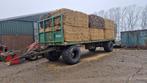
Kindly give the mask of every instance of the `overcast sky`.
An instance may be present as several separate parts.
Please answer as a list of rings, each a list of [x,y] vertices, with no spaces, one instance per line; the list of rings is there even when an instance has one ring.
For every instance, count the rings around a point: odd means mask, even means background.
[[[82,11],[86,13],[93,13],[100,10],[105,10],[115,7],[121,7],[130,5],[135,4],[139,6],[142,6],[147,5],[147,0],[0,0],[0,19],[12,17],[24,15],[27,15],[32,14],[45,12],[50,11],[55,9],[64,8],[68,8],[77,10]]]

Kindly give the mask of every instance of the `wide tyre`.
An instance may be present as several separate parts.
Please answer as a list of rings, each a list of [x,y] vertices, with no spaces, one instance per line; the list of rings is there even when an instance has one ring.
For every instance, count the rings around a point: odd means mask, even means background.
[[[80,53],[81,55],[80,48],[77,46],[71,46],[69,47],[63,51],[62,56],[63,59],[66,64],[72,65],[78,63],[80,60],[80,55],[81,57]]]
[[[104,50],[107,52],[112,52],[113,50],[113,42],[108,42],[104,44]]]
[[[38,59],[38,55],[30,54],[29,53],[27,57],[24,58],[29,61],[34,61]]]

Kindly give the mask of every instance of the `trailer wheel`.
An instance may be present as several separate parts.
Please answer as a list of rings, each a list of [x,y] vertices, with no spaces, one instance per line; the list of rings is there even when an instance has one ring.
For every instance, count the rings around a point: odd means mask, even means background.
[[[105,51],[108,52],[112,52],[113,50],[113,42],[108,42],[103,44],[105,45],[103,46]]]
[[[80,60],[80,48],[77,46],[72,46],[70,47],[69,47],[63,51],[62,56],[63,59],[66,64],[72,65],[78,63]]]
[[[26,57],[26,60],[33,61],[37,60],[38,58],[38,56],[36,55],[32,55],[28,57]]]
[[[52,51],[51,53],[50,51],[46,57],[49,61],[55,61],[59,60],[60,56],[60,52]]]

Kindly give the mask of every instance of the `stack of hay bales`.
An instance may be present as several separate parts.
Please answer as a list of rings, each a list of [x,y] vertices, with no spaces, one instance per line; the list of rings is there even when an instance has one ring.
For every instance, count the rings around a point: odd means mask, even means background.
[[[90,35],[90,40],[100,40],[104,39],[104,23],[105,25],[104,20],[102,17],[94,15],[89,15],[89,21]]]
[[[105,20],[105,25],[104,34],[104,38],[107,39],[114,39],[115,37],[115,23],[111,20],[107,19],[103,19]]]
[[[94,15],[89,15],[89,21],[90,35],[90,40],[96,40],[111,39],[115,39],[115,34],[116,36],[115,31],[115,23],[111,20],[102,18],[102,17]]]
[[[89,29],[88,24],[89,24],[88,19],[88,15],[84,13],[80,12],[67,9],[58,9],[60,10],[56,10],[49,13],[49,15],[53,16],[57,16],[61,14],[63,14],[63,20],[64,36],[64,41],[70,42],[71,40],[71,42],[74,41],[89,41],[90,39],[89,33]],[[47,26],[46,27],[45,31],[48,32],[52,31],[53,24],[55,26],[55,30],[58,29],[60,29],[60,19],[58,16],[55,20],[54,24],[51,23],[53,22],[48,22]],[[40,32],[43,32],[43,29],[41,29]]]
[[[42,19],[47,18],[53,16],[57,16],[62,14],[63,16],[63,21],[62,19],[63,24],[64,36],[64,41],[67,42],[90,41],[99,40],[110,39],[114,39],[115,37],[115,25],[113,21],[106,19],[103,18],[99,16],[93,15],[88,15],[84,13],[76,11],[75,11],[68,9],[63,9],[56,10],[48,13],[48,15],[41,18]],[[40,28],[41,26],[40,32],[51,32],[52,30],[53,26],[55,31],[59,30],[61,25],[60,24],[61,21],[60,17],[55,17],[54,23],[53,24],[51,20],[47,21],[43,30],[43,23],[40,23]]]

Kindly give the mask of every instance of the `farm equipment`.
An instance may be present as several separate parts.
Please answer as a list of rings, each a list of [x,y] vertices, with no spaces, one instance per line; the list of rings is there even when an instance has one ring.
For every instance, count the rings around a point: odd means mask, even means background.
[[[66,12],[69,11],[71,12],[65,15],[64,14],[54,15],[50,16],[49,18],[43,19],[37,22],[38,26],[38,42],[35,42],[28,47],[28,48],[21,56],[17,57],[18,59],[24,58],[31,61],[39,59],[38,58],[38,56],[46,57],[49,61],[56,61],[62,56],[63,61],[67,64],[73,65],[74,64],[78,63],[80,60],[81,54],[80,47],[81,45],[85,46],[85,48],[92,52],[94,52],[96,51],[96,47],[103,47],[106,52],[111,52],[113,49],[113,45],[115,41],[114,24],[113,22],[108,20],[105,24],[105,26],[106,28],[103,27],[103,29],[94,28],[90,28],[88,25],[88,16],[85,14],[78,12],[74,12],[70,10],[66,10]],[[71,16],[71,14],[76,16]],[[16,58],[15,58],[11,60],[15,60]],[[107,28],[106,26],[107,23]],[[105,33],[105,38],[104,36]]]
[[[8,65],[13,65],[20,64],[24,62],[26,61],[24,60],[33,61],[37,60],[39,56],[44,57],[44,54],[48,52],[54,50],[52,48],[50,49],[40,48],[40,45],[36,42],[35,42],[33,43],[27,47],[27,49],[22,55],[18,55],[14,52],[16,51],[9,50],[6,46],[2,45],[0,45],[0,62],[4,62]]]
[[[15,51],[10,50],[5,46],[4,45],[0,45],[0,60],[1,62],[5,62],[10,65],[19,64],[21,63],[21,59],[19,58],[16,57],[20,57],[18,55],[13,52]],[[10,63],[7,63],[8,62]]]
[[[38,58],[39,57],[35,54],[37,51],[38,48],[39,50],[39,44],[35,42],[33,43],[28,47],[27,46],[27,50],[21,55],[18,55],[14,52],[16,51],[9,50],[6,46],[2,45],[0,45],[0,61],[3,62],[4,62],[8,65],[14,65],[22,63],[26,60],[33,61],[33,60],[37,60]],[[35,53],[33,52],[36,51]]]
[[[70,65],[78,63],[80,60],[81,53],[79,52],[81,52],[79,47],[80,45],[84,45],[86,49],[88,49],[90,51],[94,52],[96,49],[96,47],[104,47],[104,50],[107,52],[111,52],[113,49],[113,44],[115,40],[113,39],[101,39],[93,41],[78,41],[80,42],[74,41],[65,41],[65,37],[64,39],[65,33],[64,29],[65,27],[63,25],[63,19],[64,15],[60,14],[62,15],[53,16],[49,18],[45,19],[42,20],[38,22],[38,38],[40,46],[47,47],[44,49],[40,50],[40,52],[38,53],[46,54],[46,58],[50,61],[57,61],[60,57],[61,55],[62,57],[62,58],[66,64],[70,64]],[[56,19],[60,19],[59,22],[58,26],[60,27],[56,28],[54,24]],[[48,22],[52,22],[49,24],[52,24],[50,30],[51,31],[46,31],[47,25],[50,23]],[[43,30],[41,33],[40,30],[43,29]],[[42,51],[43,50],[45,51]]]
[[[0,44],[0,61],[5,61],[4,56],[3,58],[2,53],[7,51],[9,49],[5,46]]]

